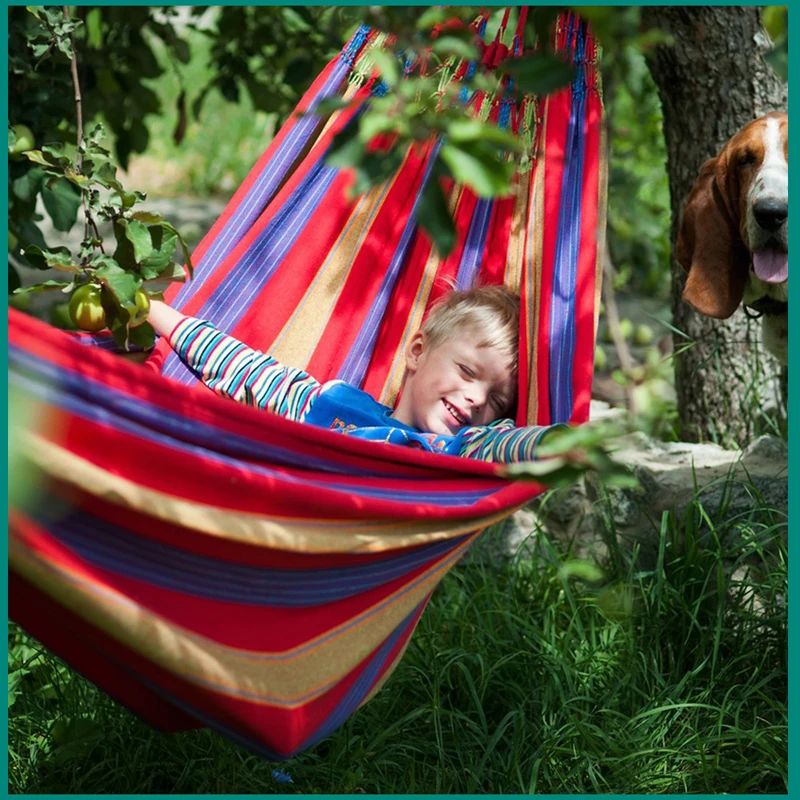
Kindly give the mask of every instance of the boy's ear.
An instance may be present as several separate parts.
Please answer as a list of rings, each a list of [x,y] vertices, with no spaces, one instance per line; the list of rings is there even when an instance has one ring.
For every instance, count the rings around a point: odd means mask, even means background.
[[[422,331],[417,331],[412,338],[407,347],[405,352],[406,366],[409,371],[416,371],[419,365],[419,361],[425,349],[425,337]]]

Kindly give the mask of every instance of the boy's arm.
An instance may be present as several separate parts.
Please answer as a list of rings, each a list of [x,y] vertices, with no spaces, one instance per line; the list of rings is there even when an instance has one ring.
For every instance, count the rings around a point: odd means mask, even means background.
[[[185,318],[182,314],[163,302],[156,300],[151,300],[147,320],[159,335],[167,338],[181,320]]]
[[[510,420],[501,420],[489,426],[467,428],[463,436],[459,455],[476,459],[506,464],[535,459],[538,446],[550,432],[566,427],[563,423],[547,426],[537,426],[515,427]]]
[[[246,404],[260,407],[291,419],[302,421],[319,393],[320,384],[304,371],[284,366],[268,355],[252,349],[236,339],[221,332],[210,323],[183,315],[163,303],[153,300],[148,318],[157,332],[165,337],[178,356],[197,373],[203,382],[216,393]]]

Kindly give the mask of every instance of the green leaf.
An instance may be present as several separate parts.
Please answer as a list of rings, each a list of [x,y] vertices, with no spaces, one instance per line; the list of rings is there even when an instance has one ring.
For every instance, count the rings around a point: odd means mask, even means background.
[[[440,152],[442,159],[448,167],[456,181],[470,187],[479,197],[493,197],[510,192],[510,183],[513,172],[513,165],[499,161],[491,151],[483,151],[466,143],[457,145],[447,143],[443,145]]]
[[[357,138],[358,126],[350,123],[345,129],[334,136],[333,140],[325,159],[326,166],[341,168],[348,168],[357,167],[361,162],[366,152],[365,144]]]
[[[32,266],[37,269],[56,269],[62,271],[75,273],[80,272],[80,268],[73,262],[72,255],[67,247],[59,247],[51,249],[47,249],[41,248],[35,245],[30,245],[23,249],[24,256]]]
[[[121,219],[117,222],[125,232],[126,237],[131,243],[133,247],[135,262],[138,264],[152,252],[153,247],[150,233],[148,227],[140,221],[134,219],[130,220]]]
[[[98,50],[102,47],[103,43],[102,22],[102,11],[98,8],[92,8],[86,15],[85,19],[87,35],[87,43],[89,47]]]
[[[452,55],[462,59],[471,60],[477,58],[478,52],[475,46],[461,38],[451,35],[447,35],[436,39],[432,47],[433,52],[440,56],[447,57]]]
[[[142,277],[148,279],[158,276],[167,268],[179,242],[179,237],[175,229],[167,223],[162,223],[153,224],[149,230],[152,243],[152,251],[148,257],[143,260],[140,266]]]
[[[395,55],[386,51],[378,49],[374,49],[370,53],[379,72],[382,80],[388,87],[394,87],[400,79],[400,73],[398,61]]]
[[[177,241],[181,248],[183,255],[184,264],[188,272],[190,277],[193,277],[194,270],[191,258],[191,253],[185,240],[181,234],[170,223],[162,222],[160,225],[166,235],[165,242],[169,235],[174,235],[177,239]],[[163,241],[160,248],[164,249]]]
[[[532,94],[542,95],[547,94],[570,83],[574,72],[574,68],[555,55],[537,53],[532,55],[513,60],[502,66],[502,71],[514,75],[518,87],[521,91]]]
[[[135,305],[135,294],[142,282],[141,278],[125,270],[113,261],[110,257],[101,255],[92,261],[93,265],[98,263],[102,264],[96,271],[96,276],[110,291],[122,307],[126,309],[133,309]]]
[[[170,262],[161,272],[156,274],[153,278],[145,279],[144,284],[149,291],[158,291],[155,284],[163,283],[166,285],[173,282],[185,282],[187,278],[185,266],[172,262]]]
[[[440,258],[444,258],[449,255],[456,243],[456,229],[448,208],[444,193],[438,180],[433,178],[426,183],[415,213],[416,221],[429,235]]]
[[[358,136],[362,142],[368,143],[377,135],[394,131],[398,128],[398,124],[401,120],[384,114],[378,113],[368,112],[361,117]]]
[[[73,282],[60,282],[49,280],[43,283],[37,284],[27,287],[20,287],[14,290],[13,294],[17,295],[22,294],[38,293],[58,290],[62,290],[66,287],[71,286]]]
[[[22,154],[29,160],[35,163],[52,169],[60,167],[58,160],[40,150],[28,150]],[[59,174],[61,171],[59,168]]]
[[[81,201],[81,194],[69,180],[61,179],[42,189],[42,197],[44,205],[56,229],[63,232],[70,231],[76,220]]]
[[[518,151],[521,146],[520,139],[509,131],[501,129],[493,125],[487,124],[475,119],[454,120],[448,125],[446,133],[448,140],[455,143],[470,142],[491,142],[511,151]]]
[[[122,186],[116,179],[116,167],[111,163],[107,161],[97,167],[93,177],[96,182],[106,187],[114,190],[120,193],[124,191]]]
[[[558,573],[559,577],[564,580],[571,578],[577,578],[584,581],[592,583],[600,582],[605,579],[605,573],[595,563],[581,559],[572,559],[567,561],[559,568]]]
[[[125,270],[133,272],[138,268],[133,244],[127,236],[125,227],[122,219],[117,219],[114,224],[113,229],[117,245],[112,257],[112,260]]]
[[[16,219],[15,222],[19,238],[21,242],[26,242],[44,249],[46,248],[46,243],[41,231],[32,219]]]
[[[443,7],[434,7],[423,11],[416,21],[416,27],[418,31],[425,31],[431,29],[437,24],[445,22],[448,18],[448,13]]]
[[[132,213],[132,219],[149,224],[159,223],[163,221],[163,216],[155,212],[140,210]]]
[[[296,9],[289,7],[283,7],[280,11],[283,23],[289,33],[308,32],[311,30],[311,26]]]
[[[155,343],[155,331],[149,323],[145,322],[128,330],[128,341],[130,345],[147,349],[151,349]]]
[[[304,112],[304,114],[317,114],[321,116],[325,116],[347,107],[353,102],[341,97],[328,97],[319,102],[311,112]]]
[[[44,180],[45,174],[43,170],[36,166],[31,166],[25,173],[12,182],[11,186],[13,194],[20,199],[27,202],[33,201],[40,190]]]
[[[52,159],[52,162],[64,168],[68,167],[70,164],[70,159],[66,152],[66,145],[62,142],[55,142],[55,143],[43,145],[41,151],[43,155]]]
[[[502,468],[503,474],[514,479],[531,479],[542,484],[552,486],[560,486],[573,483],[586,471],[586,467],[574,465],[565,457],[559,457],[555,456],[534,461],[526,461],[508,465]]]

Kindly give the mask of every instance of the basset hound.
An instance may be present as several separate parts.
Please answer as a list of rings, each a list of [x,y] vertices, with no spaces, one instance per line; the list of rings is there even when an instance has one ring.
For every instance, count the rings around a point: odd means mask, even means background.
[[[782,363],[787,364],[788,328],[788,115],[783,112],[772,112],[746,125],[725,144],[718,155],[705,162],[685,204],[677,241],[677,260],[689,272],[682,298],[705,316],[722,319],[730,317],[741,303],[751,316],[762,316],[763,345]]]

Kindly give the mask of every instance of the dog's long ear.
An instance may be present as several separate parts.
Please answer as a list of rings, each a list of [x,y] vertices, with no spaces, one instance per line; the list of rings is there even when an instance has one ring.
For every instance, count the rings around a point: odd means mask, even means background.
[[[733,216],[737,211],[725,200],[727,161],[724,149],[720,155],[705,162],[685,204],[677,241],[677,260],[689,273],[683,293],[683,300],[706,316],[722,319],[731,316],[741,302],[749,268],[749,255],[739,235],[738,226]]]

